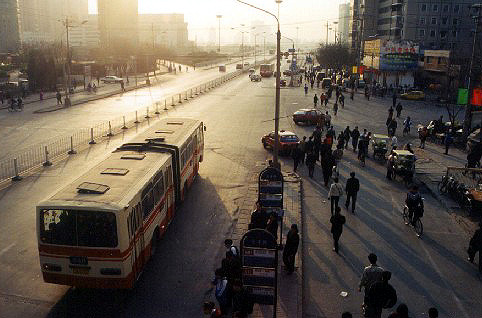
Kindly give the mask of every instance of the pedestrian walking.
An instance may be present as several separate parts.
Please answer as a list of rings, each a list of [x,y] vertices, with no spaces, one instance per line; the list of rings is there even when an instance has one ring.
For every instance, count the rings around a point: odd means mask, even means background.
[[[299,147],[299,145],[297,145],[292,151],[292,155],[294,166],[293,171],[296,172],[301,158],[301,151]]]
[[[326,108],[328,103],[329,97],[329,95],[327,95],[324,100],[324,105]]]
[[[399,102],[396,107],[397,114],[397,118],[398,118],[402,115],[401,114],[403,108],[401,103]]]
[[[305,83],[304,88],[305,95],[307,95],[308,91],[308,87],[307,83]]]
[[[468,259],[469,262],[473,263],[477,252],[479,253],[479,272],[482,273],[482,220],[479,224],[479,229],[476,230],[473,235],[469,242],[469,247],[467,251],[469,256]]]
[[[352,143],[353,151],[356,151],[357,149],[358,140],[360,136],[360,133],[358,129],[358,126],[355,126],[355,127],[351,133]]]
[[[236,279],[232,285],[232,307],[233,317],[239,317],[243,318],[246,317],[253,312],[254,303],[251,296],[247,290],[243,287],[241,279]]]
[[[350,200],[351,200],[352,208],[352,213],[355,213],[355,208],[357,196],[357,194],[359,190],[360,184],[359,186],[359,181],[355,176],[355,172],[352,171],[350,174],[350,178],[348,179],[346,183],[345,190],[347,196],[345,204],[345,206],[348,210],[350,204]]]
[[[39,98],[41,102],[43,99],[43,94],[44,96],[42,89],[39,93]],[[3,102],[2,103],[3,105]]]
[[[316,93],[315,94],[313,100],[314,104],[314,108],[316,108],[317,107],[318,97]]]
[[[62,98],[61,93],[57,90],[56,94],[57,104],[57,105],[62,104]]]
[[[394,108],[391,106],[388,111],[389,115],[388,113],[388,117],[387,122],[389,118],[390,120],[394,118],[393,117]]]
[[[344,108],[344,102],[345,98],[343,94],[340,94],[339,100],[340,102],[341,107]]]
[[[121,91],[124,92],[125,92],[125,90],[124,81],[122,81],[124,80],[120,81]]]
[[[428,131],[427,127],[424,127],[420,129],[419,134],[420,144],[419,148],[424,149],[425,147],[425,143],[427,138],[428,132]]]
[[[340,198],[343,194],[343,188],[341,184],[339,183],[339,179],[335,177],[329,191],[328,196],[331,202],[331,215],[334,215],[334,212],[337,207],[338,209],[339,200]],[[333,169],[331,166],[331,170]]]
[[[351,127],[347,126],[344,131],[344,137],[345,145],[345,149],[348,149],[349,140],[351,136],[351,133],[350,128]]]
[[[392,98],[392,108],[395,108],[396,106],[397,98],[397,94],[398,93],[394,92]],[[397,111],[398,113],[398,110]]]
[[[314,85],[314,79],[312,78],[310,83],[311,85],[311,89],[313,89]]]
[[[307,152],[306,162],[307,168],[308,166],[309,176],[311,178],[313,178],[314,174],[314,170],[316,161],[316,157],[313,151],[313,150]]]
[[[404,123],[403,135],[410,134],[410,130],[411,128],[412,122],[410,118],[410,116],[406,116],[408,117],[404,120],[403,125]]]
[[[328,184],[333,172],[334,160],[333,155],[331,154],[331,150],[327,151],[323,158],[322,166],[322,170],[324,182],[325,187],[328,187]],[[333,215],[333,210],[332,213]]]
[[[295,269],[295,257],[298,249],[299,243],[299,237],[297,224],[292,224],[289,233],[288,231],[286,242],[283,251],[283,261],[286,267],[288,274],[293,273]]]
[[[448,155],[448,151],[450,147],[453,142],[453,138],[450,130],[446,135],[444,140],[445,148],[445,155]]]
[[[344,216],[339,212],[341,211],[340,207],[336,207],[334,215],[332,215],[330,219],[331,227],[331,231],[333,238],[334,242],[334,246],[333,251],[337,253],[338,255],[339,247],[339,239],[342,233],[343,229],[343,225],[345,224],[346,220]]]
[[[300,154],[300,163],[304,165],[306,153],[306,136],[303,136],[303,137],[299,144]]]
[[[396,134],[396,130],[398,125],[396,120],[394,119],[392,119],[389,124],[388,126],[389,136],[390,137],[394,136]]]
[[[396,304],[397,300],[397,294],[395,289],[388,283],[391,277],[391,272],[385,270],[382,274],[382,280],[373,284],[370,288],[368,293],[366,306],[365,309],[365,317],[374,318],[381,318],[382,310],[385,309],[392,308]]]
[[[333,108],[334,112],[335,117],[337,115],[338,107],[338,103],[335,101]]]
[[[215,270],[215,280],[214,278],[213,283],[215,286],[215,297],[218,302],[220,309],[222,315],[226,315],[228,312],[229,305],[228,304],[228,282],[226,277],[225,276],[223,269],[219,268]]]
[[[386,165],[387,165],[387,170],[386,177],[388,180],[392,180],[393,174],[394,157],[393,150],[388,157]]]
[[[278,229],[278,221],[277,216],[275,213],[271,213],[269,216],[269,218],[266,226],[266,230],[271,233],[274,237],[276,239],[277,239]]]
[[[365,302],[369,290],[372,285],[377,282],[381,281],[382,274],[384,270],[383,268],[377,265],[377,255],[373,253],[369,253],[368,258],[370,265],[365,267],[359,284],[359,293],[364,287],[365,297]]]

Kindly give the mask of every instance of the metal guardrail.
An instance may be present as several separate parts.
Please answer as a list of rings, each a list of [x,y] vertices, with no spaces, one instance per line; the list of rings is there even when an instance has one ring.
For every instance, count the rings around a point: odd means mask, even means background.
[[[0,183],[10,180],[20,180],[22,175],[33,169],[43,166],[48,166],[52,165],[52,159],[71,154],[75,154],[77,151],[87,147],[92,144],[120,133],[125,130],[135,126],[141,122],[145,121],[157,116],[163,111],[168,110],[168,107],[173,107],[221,85],[243,73],[243,71],[238,70],[196,86],[187,89],[180,93],[177,93],[155,102],[149,106],[143,111],[138,110],[98,124],[88,128],[83,128],[74,133],[53,139],[25,149],[7,158],[0,161]]]

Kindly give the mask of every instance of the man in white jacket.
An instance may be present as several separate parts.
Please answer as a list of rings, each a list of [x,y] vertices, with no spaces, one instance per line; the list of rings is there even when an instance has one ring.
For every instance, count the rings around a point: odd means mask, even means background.
[[[331,203],[331,214],[333,217],[335,209],[336,208],[338,207],[339,200],[343,193],[343,187],[339,182],[339,180],[336,176],[334,179],[334,183],[332,183],[328,194],[328,198],[330,199]]]

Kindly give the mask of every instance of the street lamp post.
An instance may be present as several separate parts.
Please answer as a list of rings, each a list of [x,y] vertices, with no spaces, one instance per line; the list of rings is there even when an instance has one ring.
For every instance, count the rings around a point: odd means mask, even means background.
[[[336,45],[337,41],[337,26],[338,22],[337,21],[333,21],[335,22],[332,22],[334,26],[335,43]]]
[[[216,15],[216,16],[218,20],[218,54],[220,51],[220,47],[221,47],[220,43],[221,39],[220,30],[220,23],[222,16],[223,15]]]
[[[256,9],[264,12],[270,15],[276,19],[277,23],[277,65],[276,80],[275,115],[275,139],[273,153],[273,166],[279,169],[280,165],[278,161],[278,152],[279,144],[278,146],[279,136],[279,123],[280,101],[280,59],[281,53],[280,48],[281,36],[279,18],[274,14],[268,11],[245,2],[241,0],[235,0],[238,2],[249,6]],[[279,5],[283,0],[274,0],[278,5],[278,17],[279,15]],[[275,314],[276,316],[276,309]]]

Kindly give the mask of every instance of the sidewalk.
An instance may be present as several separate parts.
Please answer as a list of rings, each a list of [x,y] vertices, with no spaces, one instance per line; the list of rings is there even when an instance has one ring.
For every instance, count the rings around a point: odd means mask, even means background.
[[[282,230],[284,243],[287,235],[292,223],[297,223],[300,230],[300,242],[296,256],[295,265],[295,272],[291,275],[287,275],[284,269],[282,258],[282,251],[279,251],[278,256],[279,261],[278,266],[278,297],[277,318],[290,317],[288,318],[302,317],[302,285],[303,275],[302,268],[303,234],[301,216],[301,178],[294,174],[283,172],[284,178],[284,207],[285,213]],[[248,225],[250,221],[250,216],[258,196],[258,173],[254,173],[250,178],[250,185],[245,199],[240,208],[237,221],[233,231],[232,239],[237,247],[242,237],[248,230]],[[263,318],[273,317],[273,310],[272,306],[255,304],[254,310],[250,317]],[[259,166],[259,172],[263,169]]]
[[[442,180],[442,176],[446,174],[448,166],[453,167],[465,167],[467,153],[464,152],[454,147],[450,148],[448,156],[444,154],[445,149],[443,145],[426,142],[425,150],[415,146],[414,150],[417,158],[416,165],[416,175],[418,180],[425,185],[433,197],[437,199],[446,209],[457,216],[457,222],[470,232],[476,229],[476,221],[481,216],[467,217],[464,212],[455,201],[452,200],[448,195],[440,194],[438,190],[438,183]]]

